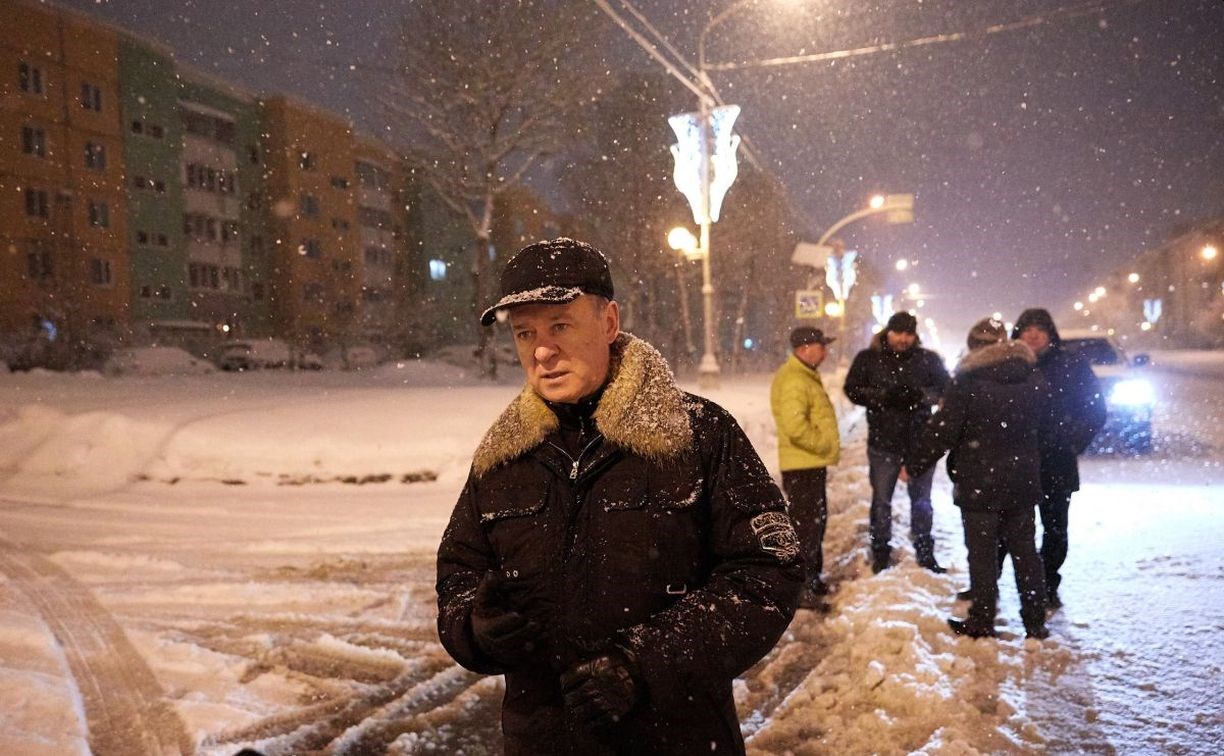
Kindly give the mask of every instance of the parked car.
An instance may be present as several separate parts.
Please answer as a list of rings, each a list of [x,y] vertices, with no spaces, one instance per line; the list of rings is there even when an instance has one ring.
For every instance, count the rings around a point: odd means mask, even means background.
[[[187,375],[212,373],[216,369],[208,361],[194,356],[180,348],[164,346],[119,348],[103,363],[102,372],[109,376],[134,375]]]
[[[217,361],[219,368],[228,371],[242,371],[262,369],[322,369],[323,363],[317,355],[292,349],[285,341],[273,338],[266,339],[246,339],[229,341],[221,347]]]
[[[1147,354],[1130,355],[1111,337],[1104,333],[1086,330],[1069,330],[1061,333],[1063,348],[1070,352],[1079,353],[1088,359],[1100,383],[1106,400],[1108,414],[1106,424],[1094,441],[1089,451],[1108,453],[1118,451],[1149,453],[1152,442],[1152,418],[1155,395],[1154,387],[1144,368],[1150,362]]]

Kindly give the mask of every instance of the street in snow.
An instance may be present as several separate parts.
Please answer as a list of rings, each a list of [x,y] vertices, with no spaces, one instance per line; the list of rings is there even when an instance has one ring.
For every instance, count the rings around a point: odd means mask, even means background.
[[[436,641],[433,581],[434,552],[480,434],[517,389],[517,375],[496,386],[441,363],[404,362],[357,374],[254,374],[106,379],[88,374],[0,374],[0,752],[55,754],[139,743],[141,752],[231,754],[248,745],[271,752],[498,752],[501,679],[480,677],[455,666]],[[1009,566],[1000,584],[999,641],[958,639],[943,624],[967,580],[959,520],[941,464],[935,498],[938,551],[951,573],[939,576],[917,568],[908,545],[904,494],[895,501],[900,565],[873,577],[865,559],[868,498],[862,419],[842,398],[839,405],[848,451],[832,477],[826,572],[836,586],[828,616],[801,611],[775,650],[735,685],[748,750],[756,753],[971,752],[1218,753],[1224,746],[1224,708],[1217,691],[1224,660],[1224,555],[1224,438],[1219,427],[1224,367],[1217,354],[1157,354],[1151,375],[1158,392],[1155,450],[1148,456],[1086,458],[1083,489],[1073,500],[1063,609],[1052,617],[1049,641],[1025,641]],[[766,376],[733,379],[709,395],[734,412],[767,463],[776,465]]]

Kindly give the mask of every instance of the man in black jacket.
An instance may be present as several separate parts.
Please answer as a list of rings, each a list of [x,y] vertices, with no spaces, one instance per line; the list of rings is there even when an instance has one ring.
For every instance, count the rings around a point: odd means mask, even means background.
[[[891,502],[898,478],[914,442],[941,398],[949,377],[939,355],[920,346],[916,317],[906,312],[898,312],[891,317],[883,331],[873,338],[870,347],[857,353],[845,380],[844,389],[851,402],[867,407],[869,476],[872,488],[870,524],[873,571],[877,573],[891,566]],[[935,558],[932,525],[931,490],[934,472],[933,468],[922,475],[911,478],[907,484],[911,505],[911,535],[918,564],[938,574],[944,571]]]
[[[507,754],[645,754],[735,753],[743,751],[731,682],[770,650],[793,616],[804,573],[799,544],[780,493],[741,429],[723,408],[678,389],[663,357],[647,343],[621,332],[606,258],[583,242],[559,239],[526,247],[509,261],[501,279],[501,299],[481,316],[486,326],[505,311],[528,384],[488,431],[474,455],[472,469],[438,551],[438,632],[447,651],[466,668],[507,678],[501,718]]]
[[[972,637],[992,637],[997,601],[998,555],[1001,543],[1011,553],[1026,635],[1037,639],[1049,636],[1045,626],[1045,590],[1042,567],[1034,541],[1034,510],[1041,497],[1040,477],[1041,447],[1051,437],[1054,424],[1047,385],[1035,366],[1036,357],[1025,343],[1006,340],[1006,330],[1000,322],[987,318],[974,326],[967,339],[970,351],[957,367],[956,375],[938,412],[929,421],[907,464],[907,472],[918,475],[932,468],[945,451],[950,451],[946,468],[953,483],[953,501],[961,510],[969,562],[971,607],[967,621],[947,620],[954,632]]]
[[[1057,591],[1062,579],[1059,571],[1067,556],[1069,503],[1072,495],[1080,486],[1077,457],[1084,452],[1106,420],[1106,407],[1099,383],[1088,361],[1083,356],[1065,351],[1053,319],[1047,309],[1031,308],[1021,313],[1012,330],[1012,338],[1025,342],[1037,356],[1037,366],[1049,386],[1057,420],[1057,434],[1052,444],[1044,451],[1041,462],[1041,480],[1043,496],[1039,506],[1043,530],[1041,556],[1044,567],[1048,606],[1055,610],[1063,604]]]

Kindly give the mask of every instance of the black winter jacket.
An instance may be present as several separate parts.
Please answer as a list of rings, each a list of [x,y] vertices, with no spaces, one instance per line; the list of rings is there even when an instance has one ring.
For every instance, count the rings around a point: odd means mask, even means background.
[[[507,754],[734,753],[743,751],[731,682],[771,649],[793,616],[804,573],[797,541],[782,497],[744,433],[725,409],[678,389],[663,358],[648,344],[623,333],[613,345],[612,376],[593,415],[599,435],[575,462],[564,450],[556,415],[527,387],[494,424],[475,453],[472,470],[441,543],[438,558],[439,633],[444,646],[460,664],[479,673],[507,675],[503,720]],[[597,738],[566,713],[558,677],[566,668],[615,642],[635,655],[646,696],[610,733]],[[539,658],[519,668],[503,669],[478,649],[469,622],[475,589],[490,570],[514,583],[524,611],[546,629]]]
[[[1041,448],[1052,439],[1055,426],[1047,385],[1035,366],[1036,358],[1027,345],[1014,341],[995,344],[970,352],[961,362],[938,412],[930,419],[914,450],[908,469],[912,475],[920,475],[949,450],[947,469],[953,484],[954,504],[967,510],[1000,510],[1036,506],[1041,499]]]
[[[1064,351],[1055,333],[1051,344],[1037,360],[1037,366],[1048,384],[1057,420],[1056,438],[1045,451],[1042,460],[1042,484],[1045,491],[1077,491],[1080,486],[1077,457],[1085,451],[1098,431],[1104,426],[1107,412],[1100,385],[1087,359],[1080,355]]]
[[[931,414],[932,407],[939,403],[950,377],[939,356],[917,344],[902,353],[888,348],[885,331],[874,336],[869,348],[859,352],[852,363],[844,383],[845,393],[852,402],[867,407],[869,447],[907,457]],[[901,397],[907,391],[914,399],[907,403]]]

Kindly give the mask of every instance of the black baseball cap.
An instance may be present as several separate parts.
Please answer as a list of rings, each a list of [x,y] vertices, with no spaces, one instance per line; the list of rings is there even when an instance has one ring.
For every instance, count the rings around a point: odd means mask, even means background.
[[[480,318],[482,325],[488,326],[494,322],[498,310],[529,304],[564,304],[572,301],[584,293],[613,299],[614,292],[608,261],[602,252],[586,243],[563,237],[549,241],[539,242],[523,248],[508,261],[500,277],[500,293],[498,301],[483,312]]]
[[[821,329],[807,326],[802,326],[794,329],[791,333],[789,339],[792,349],[797,348],[807,344],[816,343],[826,345],[836,340],[836,337],[829,337],[824,335]]]

